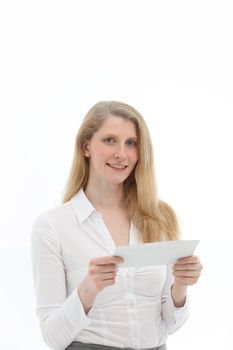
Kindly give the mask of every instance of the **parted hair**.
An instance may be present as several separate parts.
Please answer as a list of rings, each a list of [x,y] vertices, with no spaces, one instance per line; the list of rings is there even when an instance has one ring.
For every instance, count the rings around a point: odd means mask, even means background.
[[[91,140],[93,135],[103,124],[106,119],[110,116],[115,116],[123,118],[135,124],[137,134],[138,160],[132,172],[124,182],[125,205],[133,223],[141,234],[141,238],[144,243],[166,240],[178,240],[180,235],[178,220],[176,215],[171,206],[158,198],[158,194],[155,173],[152,144],[148,128],[141,114],[133,107],[125,103],[117,101],[102,101],[95,104],[87,113],[79,129],[76,137],[74,155],[69,176],[62,195],[62,203],[69,201],[82,187],[85,191],[88,182],[89,172],[89,161],[84,154],[84,145],[87,140]]]

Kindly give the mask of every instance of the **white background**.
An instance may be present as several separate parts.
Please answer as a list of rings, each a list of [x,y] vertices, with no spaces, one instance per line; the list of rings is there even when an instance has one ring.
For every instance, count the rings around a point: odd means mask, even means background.
[[[233,173],[232,167],[233,69],[233,1],[198,0],[194,1],[131,1],[127,0],[43,1],[13,1],[7,0],[0,3],[0,88],[1,104],[0,148],[1,172],[0,186],[1,196],[0,246],[0,349],[39,350],[47,349],[42,340],[35,312],[35,302],[30,257],[30,234],[33,221],[42,211],[61,204],[61,195],[67,180],[73,156],[75,135],[85,114],[94,103],[101,100],[119,100],[132,105],[143,115],[150,129],[154,147],[156,172],[160,197],[172,205],[176,211],[182,226],[182,237],[188,239],[202,239],[197,251],[204,266],[202,277],[197,285],[190,287],[191,313],[189,320],[178,332],[170,336],[167,343],[169,350],[224,349],[233,348],[232,333],[233,292],[232,279],[233,257],[232,223]]]

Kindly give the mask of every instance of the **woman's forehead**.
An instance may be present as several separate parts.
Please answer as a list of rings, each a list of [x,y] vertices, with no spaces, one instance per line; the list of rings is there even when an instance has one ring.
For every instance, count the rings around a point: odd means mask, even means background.
[[[99,133],[123,133],[121,134],[130,133],[131,138],[132,137],[137,137],[136,128],[135,124],[131,121],[122,117],[114,116],[108,116],[102,125],[98,130]]]

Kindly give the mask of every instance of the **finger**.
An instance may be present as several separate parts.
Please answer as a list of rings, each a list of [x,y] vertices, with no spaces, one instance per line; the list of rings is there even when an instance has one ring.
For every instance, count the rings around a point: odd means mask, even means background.
[[[96,271],[100,273],[113,272],[117,272],[119,269],[117,265],[115,264],[109,264],[107,265],[96,265]]]
[[[90,260],[90,263],[98,265],[114,264],[118,264],[123,262],[124,261],[122,257],[116,256],[106,256],[104,257],[100,257],[94,258]]]
[[[175,271],[177,270],[173,271],[173,275],[176,277],[200,277],[200,272],[198,271]]]
[[[195,263],[191,263],[193,264],[174,264],[173,266],[173,270],[200,270],[202,269],[202,265],[198,263],[199,264]]]
[[[197,256],[192,255],[194,256],[185,257],[177,259],[176,263],[179,264],[195,263],[199,263],[200,261],[199,257]]]
[[[100,276],[102,280],[103,281],[111,279],[115,279],[116,275],[116,273],[114,272],[106,272],[100,275]]]
[[[96,282],[96,286],[98,289],[102,289],[108,286],[114,285],[115,283],[115,279],[108,279],[107,281],[107,279],[103,281],[98,281]]]
[[[117,273],[118,269],[117,265],[113,264],[106,265],[102,265],[90,264],[89,269],[89,271],[90,275],[95,276],[101,275],[105,273]]]
[[[104,281],[105,280],[114,279],[116,277],[116,273],[114,272],[104,272],[106,273],[102,273],[96,276],[96,279]]]

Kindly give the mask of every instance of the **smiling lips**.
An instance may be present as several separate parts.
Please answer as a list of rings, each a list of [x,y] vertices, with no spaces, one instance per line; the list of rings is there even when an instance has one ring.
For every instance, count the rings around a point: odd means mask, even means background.
[[[106,164],[112,168],[123,170],[123,169],[127,168],[127,165],[113,164],[108,163]]]

